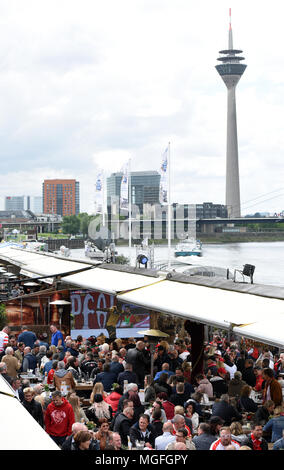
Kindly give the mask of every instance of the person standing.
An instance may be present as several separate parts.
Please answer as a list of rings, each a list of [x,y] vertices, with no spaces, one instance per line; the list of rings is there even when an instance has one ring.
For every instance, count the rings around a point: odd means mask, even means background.
[[[24,401],[23,399],[22,404],[25,408],[40,425],[43,429],[44,427],[44,423],[43,412],[42,407],[40,403],[34,399],[35,395],[34,390],[30,387],[23,389],[24,397]]]
[[[147,371],[150,366],[151,359],[148,353],[145,348],[145,343],[142,341],[138,341],[135,348],[132,348],[128,350],[125,360],[127,361],[125,362],[133,365],[133,369],[138,377],[139,384],[139,388],[143,388],[144,383],[144,379]]]
[[[72,434],[72,426],[75,421],[74,411],[71,405],[62,395],[60,391],[56,391],[52,393],[52,401],[47,407],[45,415],[45,430],[56,443],[57,445],[62,446],[67,437]]]
[[[53,345],[57,347],[60,346],[64,346],[64,339],[63,335],[61,331],[57,329],[57,326],[53,324],[50,325],[50,330],[52,334],[51,341],[51,345]]]
[[[274,374],[272,369],[268,368],[267,368],[263,370],[263,375],[265,383],[263,394],[263,402],[267,401],[268,400],[272,400],[275,404],[275,406],[281,406],[282,402],[282,388],[278,381],[274,378]]]
[[[22,332],[20,334],[18,338],[18,342],[22,342],[24,343],[26,347],[30,347],[32,351],[34,344],[37,340],[37,338],[34,332],[30,331],[29,331],[27,326],[23,326],[22,328]]]
[[[4,354],[5,349],[8,345],[9,341],[9,332],[10,330],[8,326],[5,326],[0,333],[0,359]]]

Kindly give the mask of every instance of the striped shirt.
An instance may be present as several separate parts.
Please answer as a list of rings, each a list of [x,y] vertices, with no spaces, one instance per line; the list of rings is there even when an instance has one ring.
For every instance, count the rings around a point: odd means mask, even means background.
[[[9,337],[8,334],[3,331],[0,331],[0,353],[2,353],[5,349],[7,346],[9,341]]]

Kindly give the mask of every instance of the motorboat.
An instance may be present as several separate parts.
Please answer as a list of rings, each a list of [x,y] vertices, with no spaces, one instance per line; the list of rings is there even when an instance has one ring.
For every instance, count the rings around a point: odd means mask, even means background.
[[[103,261],[105,257],[104,253],[93,243],[89,241],[85,242],[85,256],[91,259],[95,259]]]
[[[178,244],[176,245],[175,250],[175,257],[184,256],[202,256],[202,244],[200,240],[196,240],[192,238],[186,238]]]

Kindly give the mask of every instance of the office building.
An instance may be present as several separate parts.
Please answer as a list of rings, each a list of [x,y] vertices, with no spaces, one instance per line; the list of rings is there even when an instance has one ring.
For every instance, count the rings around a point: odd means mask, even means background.
[[[137,172],[131,172],[131,204],[138,206],[141,213],[143,210],[143,204],[159,204],[160,175],[157,171],[141,171]],[[112,173],[110,177],[107,178],[107,206],[110,207],[115,203],[119,203],[121,182],[123,174],[121,171],[117,173]]]

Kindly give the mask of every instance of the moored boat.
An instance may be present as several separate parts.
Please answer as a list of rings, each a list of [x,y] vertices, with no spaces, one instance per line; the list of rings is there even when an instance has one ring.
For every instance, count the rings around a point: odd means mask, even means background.
[[[200,240],[196,240],[192,238],[187,238],[176,245],[175,250],[175,257],[182,256],[202,256],[202,244]]]

